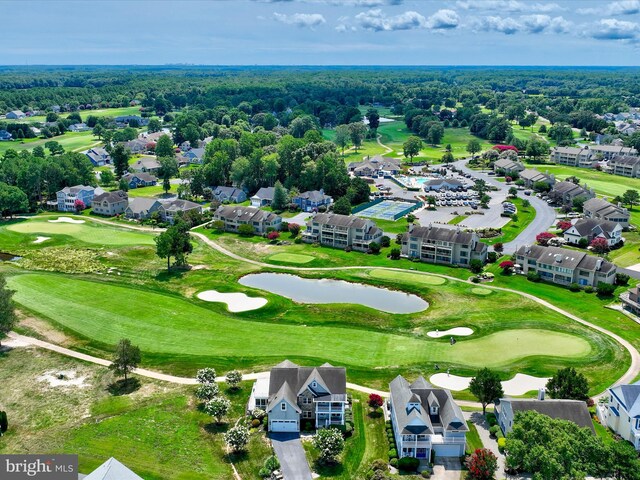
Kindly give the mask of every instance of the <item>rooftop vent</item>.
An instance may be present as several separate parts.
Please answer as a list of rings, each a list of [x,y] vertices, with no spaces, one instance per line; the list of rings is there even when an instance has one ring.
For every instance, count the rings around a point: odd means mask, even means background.
[[[555,258],[556,263],[562,263],[564,256],[561,254],[557,254],[556,253]]]

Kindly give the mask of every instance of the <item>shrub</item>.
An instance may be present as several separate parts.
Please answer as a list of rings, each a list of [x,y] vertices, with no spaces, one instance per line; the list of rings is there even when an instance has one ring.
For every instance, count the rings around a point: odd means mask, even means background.
[[[224,221],[220,220],[215,220],[217,221],[212,222],[211,227],[212,225],[212,229],[217,230],[215,231],[220,232],[224,231],[225,227],[225,225]]]
[[[390,252],[389,258],[393,260],[396,260],[400,259],[401,254],[401,250],[398,248],[392,248]]]
[[[472,455],[468,456],[465,462],[468,469],[467,479],[472,480],[489,480],[493,479],[498,467],[497,458],[490,450],[482,448],[484,449],[477,449]]]
[[[528,272],[527,277],[528,280],[536,283],[541,281],[541,278],[539,274],[535,272]]]
[[[375,459],[371,464],[370,469],[373,471],[382,471],[387,472],[388,470],[388,462],[385,461],[381,459]]]
[[[588,245],[588,240],[585,238],[580,238],[580,239],[578,242],[578,247],[585,249]]]
[[[419,459],[411,457],[404,457],[398,460],[398,470],[405,472],[415,472],[420,464]]]
[[[229,386],[231,390],[237,390],[242,380],[242,374],[237,370],[232,370],[226,374],[226,382],[228,386]]]
[[[207,402],[217,396],[219,392],[219,386],[215,383],[204,383],[197,386],[195,391],[195,395],[199,400]]]
[[[251,422],[251,427],[253,428],[257,428],[261,425],[261,421],[257,419],[253,419]]]
[[[504,274],[510,274],[515,265],[514,261],[506,260],[499,264],[499,266],[503,271]]]
[[[492,426],[496,425],[498,424],[497,419],[494,413],[489,413],[486,415],[486,419],[489,425]]]
[[[488,253],[487,260],[490,263],[494,263],[497,261],[498,255],[495,251]]]
[[[300,237],[296,237],[294,240],[295,245],[296,244],[300,244],[302,243],[302,239]]]
[[[258,473],[261,478],[265,478],[270,477],[272,473],[271,471],[264,467],[262,467],[259,471]]]
[[[618,285],[627,285],[630,278],[630,276],[626,274],[622,273],[616,273],[616,277],[615,284]]]
[[[471,278],[472,283],[476,283],[474,284],[480,283],[480,281],[479,277],[475,276]]]
[[[388,453],[388,456],[391,460],[392,458],[396,458],[398,457],[397,450],[395,449],[390,449]]]
[[[557,221],[556,227],[562,231],[564,231],[563,232],[571,228],[572,224],[570,221],[562,220],[558,222]]]
[[[422,478],[431,478],[431,472],[428,470],[423,470],[421,473]]]
[[[384,404],[384,400],[380,395],[373,393],[371,393],[368,398],[368,403],[371,408],[376,409],[380,407]]]
[[[609,245],[606,239],[605,239],[601,237],[596,237],[591,241],[590,245],[589,245],[594,252],[598,254],[603,254],[609,251],[610,249]]]
[[[497,432],[501,429],[500,428],[498,425],[494,425],[489,428],[489,432],[492,437],[496,437],[497,436]]]
[[[497,442],[500,453],[503,453],[506,444],[506,440],[503,436],[502,438],[499,438]]]
[[[390,237],[389,237],[385,235],[381,237],[381,239],[380,243],[381,247],[385,248],[390,246],[390,241],[391,243]]]
[[[584,288],[584,292],[587,293],[592,293],[594,292],[594,288],[591,286],[587,286]]]
[[[263,410],[259,408],[254,408],[251,412],[252,417],[255,419],[262,421],[263,418],[265,418],[266,414],[267,413]]]
[[[612,296],[615,290],[615,286],[613,285],[602,282],[598,282],[597,288],[597,292],[598,296],[607,297]]]
[[[235,452],[239,451],[244,450],[249,440],[249,430],[245,427],[241,425],[236,425],[228,430],[224,435],[224,440],[228,447]]]
[[[581,290],[581,288],[579,284],[575,283],[571,283],[569,286],[569,290],[573,292],[577,292]]]
[[[243,224],[238,227],[238,233],[242,236],[251,236],[255,234],[254,229],[252,225],[247,224]]]
[[[278,459],[275,455],[272,455],[266,459],[264,463],[264,468],[268,469],[271,473],[279,468],[280,468],[280,463]]]
[[[344,448],[344,439],[339,430],[331,428],[319,430],[313,438],[313,444],[315,448],[319,450],[319,461],[323,463],[332,463],[337,461],[338,457]]]
[[[539,245],[543,246],[547,246],[549,242],[551,239],[556,237],[555,235],[549,232],[540,232],[536,237],[536,241]]]
[[[378,254],[380,251],[381,245],[376,242],[371,242],[369,245],[369,251],[374,254]]]
[[[394,458],[396,457],[392,458],[391,457],[389,464],[390,462],[390,465],[396,468],[398,467],[398,458]]]
[[[267,234],[267,239],[273,242],[274,242],[280,237],[280,233],[276,231],[272,231]]]
[[[288,224],[288,229],[292,237],[297,237],[301,229],[300,225],[296,223],[292,223]]]
[[[478,259],[472,259],[469,264],[470,269],[472,273],[476,273],[477,274],[482,272],[484,266],[482,261]]]

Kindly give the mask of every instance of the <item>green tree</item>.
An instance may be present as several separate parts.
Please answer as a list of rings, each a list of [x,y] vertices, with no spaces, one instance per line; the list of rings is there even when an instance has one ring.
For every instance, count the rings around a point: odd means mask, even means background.
[[[452,153],[450,151],[446,151],[443,155],[441,160],[444,164],[448,164],[453,162],[454,161],[454,157]]]
[[[156,144],[155,153],[157,158],[166,157],[174,157],[175,155],[174,145],[173,141],[167,134],[160,136]]]
[[[51,155],[60,155],[64,153],[65,151],[63,146],[61,145],[56,141],[47,141],[44,145],[50,152]]]
[[[486,368],[483,368],[477,372],[476,376],[471,381],[469,385],[469,390],[478,400],[481,404],[483,409],[483,415],[486,415],[486,406],[498,399],[503,397],[504,393],[500,379],[497,373]]]
[[[104,170],[100,172],[100,181],[101,185],[105,186],[109,186],[113,184],[115,181],[115,177],[112,171],[110,170]]]
[[[171,257],[175,257],[175,264],[180,266],[186,264],[186,256],[192,252],[193,248],[186,223],[177,218],[175,224],[170,227],[155,238],[156,248],[156,255],[161,258],[167,258],[167,269],[170,270],[170,261]]]
[[[170,181],[172,177],[176,176],[178,172],[178,165],[177,161],[173,155],[169,157],[159,157],[160,168],[158,173],[163,182],[162,188],[166,194],[171,188],[171,184]]]
[[[220,424],[222,422],[222,418],[226,416],[230,410],[231,405],[230,401],[226,398],[222,396],[216,396],[206,403],[204,409],[206,413],[212,416],[216,419],[216,423]]]
[[[335,202],[333,206],[333,212],[337,214],[347,215],[351,215],[351,204],[349,199],[347,195],[344,195]]]
[[[303,138],[306,133],[317,128],[315,119],[309,115],[303,115],[296,118],[291,122],[290,129],[291,135],[296,138]]]
[[[226,374],[226,382],[229,387],[231,390],[235,390],[239,388],[239,386],[242,381],[242,374],[237,370],[232,370]]]
[[[516,187],[510,187],[508,191],[509,196],[513,197],[517,197],[518,191]]]
[[[40,158],[45,158],[46,155],[45,152],[44,148],[41,146],[39,145],[35,147],[34,148],[32,151],[33,156]]]
[[[92,130],[93,135],[97,137],[99,139],[101,139],[104,134],[105,130],[103,126],[100,124],[96,124],[93,128],[93,132]]]
[[[223,437],[225,442],[230,449],[235,452],[241,451],[245,449],[249,441],[249,429],[242,425],[238,424],[226,432]]]
[[[14,327],[17,322],[17,317],[15,311],[15,304],[13,300],[14,291],[8,288],[4,274],[0,272],[0,343]]]
[[[111,156],[114,167],[116,177],[120,178],[128,172],[129,164],[130,153],[128,149],[127,150],[123,144],[116,144],[111,151]]]
[[[196,376],[196,381],[200,384],[215,383],[216,379],[216,370],[213,368],[207,367],[198,370]]]
[[[472,273],[477,274],[481,273],[484,267],[484,265],[482,261],[478,259],[473,259],[469,262],[469,266]]]
[[[367,112],[366,116],[368,121],[370,131],[376,132],[379,126],[380,120],[380,116],[377,110],[372,108],[367,111]]]
[[[632,207],[640,202],[640,194],[637,190],[629,189],[624,192],[622,199],[622,203],[629,205],[630,210],[634,208]]]
[[[153,133],[161,131],[162,127],[160,120],[156,118],[153,118],[149,120],[147,131],[148,129],[148,132]]]
[[[338,125],[335,129],[335,137],[334,142],[337,146],[341,148],[342,155],[344,156],[344,151],[349,142],[350,138],[350,134],[349,125]]]
[[[127,192],[129,189],[129,185],[127,181],[123,178],[121,178],[118,183],[118,189]]]
[[[444,127],[440,123],[436,123],[430,127],[428,131],[427,137],[427,141],[432,145],[438,145],[441,141],[444,135]]]
[[[7,184],[3,182],[0,182],[0,213],[1,217],[12,216],[16,213],[25,212],[29,209],[29,200],[26,194],[18,187]]]
[[[537,138],[533,138],[527,142],[526,155],[534,160],[538,160],[542,157],[549,154],[550,149],[549,144],[545,141],[541,139]]]
[[[286,208],[287,204],[287,193],[282,184],[278,180],[274,187],[274,193],[272,202],[271,206],[274,211],[282,211]]]
[[[403,144],[403,153],[405,157],[409,157],[411,161],[415,156],[419,155],[420,151],[423,147],[422,140],[417,136],[409,136],[407,140]]]
[[[549,379],[546,386],[547,392],[551,398],[556,399],[587,400],[589,387],[587,379],[583,374],[578,372],[572,367],[567,367],[558,370],[554,376]]]
[[[479,140],[474,138],[469,140],[466,147],[466,151],[472,155],[473,159],[477,153],[481,151],[481,144]]]
[[[132,345],[130,340],[125,338],[120,340],[115,350],[112,362],[109,368],[114,371],[117,376],[124,376],[125,384],[128,380],[128,375],[137,367],[141,360],[141,355],[139,347]]]
[[[344,449],[344,440],[340,431],[333,428],[319,429],[313,439],[313,445],[319,452],[319,461],[325,464],[336,463],[340,455]]]
[[[360,146],[361,146],[366,134],[366,126],[361,122],[355,122],[348,125],[350,137],[352,143],[356,152]]]
[[[357,204],[368,202],[370,198],[370,189],[369,185],[366,181],[359,177],[355,177],[351,179],[347,194],[349,198],[351,205],[359,205]]]

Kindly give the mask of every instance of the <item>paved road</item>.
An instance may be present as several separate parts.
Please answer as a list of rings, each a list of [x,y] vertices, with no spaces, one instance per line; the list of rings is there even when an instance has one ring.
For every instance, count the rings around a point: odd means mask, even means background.
[[[313,477],[298,433],[269,433],[274,450],[281,464],[281,470],[285,480],[311,480]]]
[[[534,196],[529,197],[522,197],[528,199],[536,212],[535,218],[528,227],[524,230],[511,242],[505,243],[504,248],[504,254],[513,254],[519,246],[534,244],[536,235],[541,232],[546,230],[555,223],[556,218],[556,214],[555,210],[542,200]],[[469,169],[466,165],[469,159],[464,159],[453,163],[457,168],[478,178],[484,179],[488,184],[497,188],[502,192],[506,194],[511,186],[497,180],[493,177],[477,171]]]

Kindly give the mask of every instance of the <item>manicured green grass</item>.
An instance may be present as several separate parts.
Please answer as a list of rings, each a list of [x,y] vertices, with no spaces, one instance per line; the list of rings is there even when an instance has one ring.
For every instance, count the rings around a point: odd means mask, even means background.
[[[479,436],[476,426],[471,422],[467,420],[467,426],[470,428],[466,435],[466,440],[467,444],[466,451],[469,452],[474,452],[475,450],[485,448]]]
[[[76,152],[86,150],[94,146],[100,145],[101,141],[94,137],[91,131],[77,133],[71,132],[67,132],[63,135],[47,139],[39,138],[29,139],[25,139],[24,143],[18,142],[0,142],[0,154],[4,154],[7,150],[12,149],[18,151],[27,150],[31,150],[37,146],[44,146],[47,141],[56,141],[64,147],[65,151],[72,151]]]
[[[518,210],[517,215],[518,219],[515,223],[512,219],[502,228],[502,235],[495,237],[483,239],[482,241],[490,246],[500,242],[505,243],[512,241],[532,222],[535,217],[535,210],[532,206],[526,207],[522,206],[523,199],[518,197],[514,199],[509,200],[516,205]]]
[[[374,218],[370,218],[373,222],[387,234],[392,234],[391,237],[394,238],[397,234],[406,232],[408,223],[405,218],[401,218],[395,221],[391,220],[380,219]]]
[[[611,431],[600,423],[598,421],[592,420],[593,425],[597,436],[601,438],[604,444],[609,445],[613,444],[617,440],[615,440]]]
[[[403,283],[410,283],[416,285],[428,285],[432,286],[445,284],[446,280],[440,277],[434,276],[417,274],[408,272],[403,272],[378,269],[373,269],[368,272],[369,276],[375,278],[394,281],[399,281]]]
[[[110,246],[137,245],[154,245],[154,235],[147,233],[115,228],[86,220],[84,224],[58,223],[52,223],[48,220],[58,219],[57,215],[49,217],[35,217],[10,224],[5,229],[18,233],[27,234],[31,243],[38,236],[62,237],[61,236],[69,237],[88,244]],[[49,246],[51,241],[47,240],[40,246]],[[81,219],[83,218],[74,216],[73,218]],[[68,216],[62,214],[59,216]]]
[[[458,215],[449,221],[448,224],[456,225],[460,223],[469,217],[466,215]]]
[[[135,115],[140,116],[140,106],[136,106],[132,107],[128,107],[112,108],[80,111],[81,118],[85,121],[89,116],[104,117],[106,116],[113,117],[129,115]],[[42,115],[40,116],[33,116],[20,120],[21,123],[39,123],[46,122],[46,115]],[[70,113],[62,113],[58,115],[61,118],[66,118]]]
[[[309,255],[286,253],[277,253],[277,254],[270,256],[269,259],[276,262],[296,264],[304,264],[313,261],[315,257]]]
[[[494,292],[490,289],[478,287],[475,287],[471,289],[471,292],[474,294],[484,296],[489,295]]]
[[[608,255],[609,260],[614,262],[617,266],[628,267],[640,263],[640,234],[637,232],[630,231],[622,233],[626,243],[621,248],[611,251]]]
[[[161,183],[154,186],[143,187],[131,189],[127,192],[129,197],[133,198],[138,197],[152,197],[159,198],[163,197],[165,193]],[[177,185],[171,185],[169,192],[170,194],[174,194],[177,189]]]

